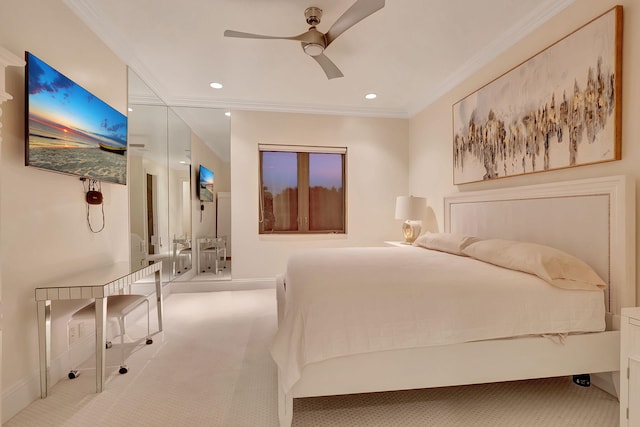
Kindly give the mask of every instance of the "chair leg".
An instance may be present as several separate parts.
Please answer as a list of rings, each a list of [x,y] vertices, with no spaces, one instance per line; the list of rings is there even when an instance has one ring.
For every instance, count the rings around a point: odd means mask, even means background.
[[[120,375],[128,372],[128,368],[125,363],[126,361],[125,342],[124,337],[126,334],[126,315],[130,313],[127,313],[117,317],[120,335],[121,359],[121,364],[119,370]],[[148,345],[153,343],[150,331],[150,303],[148,298],[143,298],[143,302],[146,303],[147,315],[147,325],[146,344]],[[80,375],[79,370],[74,368],[69,371],[68,376],[69,379],[75,379]],[[70,320],[67,324],[67,343],[70,350]],[[112,345],[111,341],[106,341],[106,348],[111,348]],[[138,303],[135,307],[139,307],[142,303]]]
[[[150,335],[150,305],[148,300],[146,301],[147,309],[147,332],[146,345],[149,345],[153,343],[153,340]]]
[[[119,371],[120,375],[121,374],[127,373],[128,370],[125,364],[124,338],[125,332],[125,317],[124,315],[119,317],[118,322],[119,320],[120,333],[121,355],[121,363]]]
[[[70,356],[71,354],[71,341],[70,326],[71,320],[70,318],[67,322],[67,326],[66,330],[67,334],[67,351]],[[74,379],[78,377],[80,375],[79,370],[72,367],[69,372],[68,374],[68,378],[70,379]]]

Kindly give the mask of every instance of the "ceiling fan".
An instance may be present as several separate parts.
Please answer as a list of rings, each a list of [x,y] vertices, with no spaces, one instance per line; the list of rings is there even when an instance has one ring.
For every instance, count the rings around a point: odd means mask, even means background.
[[[308,7],[305,11],[306,22],[311,26],[308,31],[299,35],[288,37],[270,36],[227,30],[223,33],[225,37],[229,37],[259,39],[276,39],[300,41],[304,52],[315,60],[322,68],[329,79],[343,77],[342,72],[338,68],[328,57],[324,55],[324,51],[334,40],[348,29],[370,15],[382,8],[385,4],[385,0],[357,0],[331,27],[326,33],[322,33],[315,28],[320,23],[323,10],[317,7]]]

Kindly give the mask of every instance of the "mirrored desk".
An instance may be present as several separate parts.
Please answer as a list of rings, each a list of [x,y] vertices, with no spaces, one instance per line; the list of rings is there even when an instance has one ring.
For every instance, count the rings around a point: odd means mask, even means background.
[[[51,343],[51,301],[79,299],[95,299],[95,342],[96,364],[96,393],[102,392],[105,374],[105,350],[106,330],[107,296],[131,293],[131,285],[152,274],[154,274],[157,303],[158,331],[163,331],[162,314],[163,303],[162,292],[162,262],[158,262],[145,267],[131,269],[128,262],[120,262],[105,267],[93,269],[75,274],[63,279],[54,281],[46,286],[35,288],[35,297],[37,304],[37,314],[39,345],[40,378],[41,398],[47,397],[48,390]]]

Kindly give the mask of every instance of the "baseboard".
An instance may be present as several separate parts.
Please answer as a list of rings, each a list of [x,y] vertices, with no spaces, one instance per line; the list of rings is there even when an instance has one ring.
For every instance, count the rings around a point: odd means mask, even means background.
[[[34,401],[40,397],[39,372],[35,372],[30,377],[19,382],[10,387],[2,392],[2,422],[3,424],[9,420]]]
[[[275,278],[267,278],[265,279],[236,279],[228,281],[213,281],[171,282],[163,286],[163,295],[166,299],[173,293],[267,289],[275,288]],[[40,374],[38,368],[32,374],[2,392],[2,423],[6,422],[33,402],[40,398]],[[80,363],[71,363],[80,360],[87,360],[95,357],[95,334],[89,334],[73,344],[73,361],[69,350],[50,360],[49,378],[51,387],[61,380],[67,379],[69,371]],[[135,291],[144,294],[155,294],[155,283],[143,283],[136,285]],[[132,321],[146,316],[146,310],[144,306],[140,306],[129,315]],[[156,303],[155,295],[150,295],[150,310],[154,310]],[[152,312],[151,327],[153,333],[155,324],[155,317]],[[107,336],[111,335],[108,329]]]
[[[40,373],[38,368],[28,377],[10,387],[2,393],[2,422],[3,424],[40,397]],[[70,352],[66,351],[54,359],[50,361],[49,377],[50,381],[49,389],[62,379],[67,379],[69,371],[73,367],[71,361]],[[73,360],[86,360],[93,357],[95,353],[95,335],[91,334],[83,338],[73,345],[72,350],[74,354]]]
[[[71,369],[79,366],[90,359],[95,360],[95,333],[90,333],[73,344],[71,349],[50,360],[49,377],[50,382],[49,389],[61,380],[66,380]],[[10,387],[2,393],[2,420],[3,424],[40,397],[40,373],[38,368],[29,376]],[[146,316],[146,307],[142,305],[131,312],[127,317],[131,321],[136,321]],[[111,338],[114,334],[111,323],[107,321],[107,337]],[[151,313],[151,333],[157,325],[155,321],[156,317]],[[150,311],[156,307],[156,300],[152,295],[150,299]],[[170,293],[166,286],[163,289],[163,294],[166,298]],[[156,285],[153,285],[153,293]],[[74,353],[72,358],[70,351]],[[93,372],[88,375],[95,375]],[[93,326],[93,322],[89,323]]]
[[[223,291],[251,290],[264,289],[275,289],[275,278],[259,278],[257,279],[236,279],[221,281],[212,280],[210,281],[193,281],[171,282],[171,293],[187,293],[200,292]]]
[[[195,276],[196,278],[197,273],[195,268],[192,268],[187,271],[186,272],[179,275],[171,281],[176,282],[191,281]]]

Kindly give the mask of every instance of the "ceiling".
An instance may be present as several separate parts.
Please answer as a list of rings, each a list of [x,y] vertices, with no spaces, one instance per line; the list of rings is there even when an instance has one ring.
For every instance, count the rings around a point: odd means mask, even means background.
[[[303,53],[299,42],[287,40],[261,40],[223,37],[225,29],[275,36],[293,36],[308,30],[303,11],[311,5],[323,9],[322,21],[317,27],[323,34],[353,4],[353,0],[165,0],[63,0],[126,64],[136,72],[166,104],[176,106],[350,115],[405,118],[411,117],[576,0],[387,0],[384,7],[349,29],[328,46],[325,53],[344,73],[344,77],[329,80],[316,62]],[[192,118],[191,128],[200,136],[206,132],[206,126]],[[215,81],[223,84],[223,89],[212,89],[208,84]],[[363,96],[372,91],[379,97],[367,101]]]

